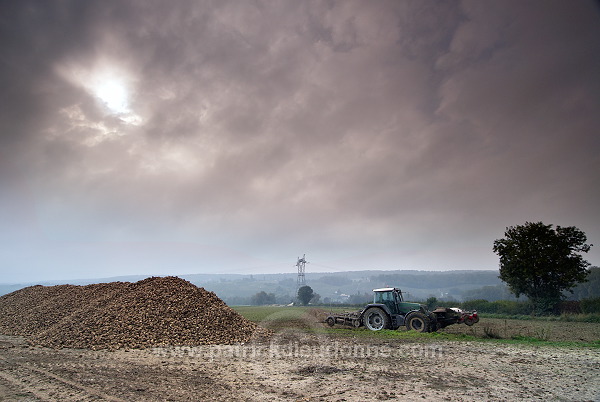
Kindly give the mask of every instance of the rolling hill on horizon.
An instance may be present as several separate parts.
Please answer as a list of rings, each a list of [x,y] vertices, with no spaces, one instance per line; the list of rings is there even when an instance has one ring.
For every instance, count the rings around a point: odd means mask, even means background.
[[[320,297],[319,302],[327,304],[344,303],[360,304],[371,299],[373,289],[381,287],[398,287],[402,289],[407,300],[421,301],[431,297],[446,301],[460,301],[473,299],[500,300],[517,300],[498,277],[498,270],[461,270],[439,271],[401,270],[365,270],[361,271],[327,272],[310,272],[305,275],[305,281]],[[179,277],[215,293],[229,305],[238,305],[251,304],[253,296],[261,291],[271,295],[277,304],[287,304],[293,301],[298,287],[297,273],[290,273],[252,274],[184,274]],[[36,285],[52,286],[62,284],[84,285],[111,282],[135,282],[153,275],[129,275],[123,276],[90,279],[45,281],[16,284],[0,284],[0,295],[7,294],[25,287]],[[598,297],[598,280],[600,268],[592,266],[588,282],[578,285],[574,295],[566,294],[570,298]]]

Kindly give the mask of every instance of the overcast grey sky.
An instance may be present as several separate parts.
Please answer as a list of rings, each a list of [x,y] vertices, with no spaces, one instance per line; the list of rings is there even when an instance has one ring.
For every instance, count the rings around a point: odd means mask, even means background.
[[[240,273],[293,272],[296,258],[306,252],[310,271],[373,269],[498,269],[498,258],[492,251],[493,240],[503,237],[505,227],[532,221],[581,228],[596,245],[584,258],[600,266],[600,7],[593,1],[220,1],[17,1],[0,1],[0,282],[82,278],[132,274]]]

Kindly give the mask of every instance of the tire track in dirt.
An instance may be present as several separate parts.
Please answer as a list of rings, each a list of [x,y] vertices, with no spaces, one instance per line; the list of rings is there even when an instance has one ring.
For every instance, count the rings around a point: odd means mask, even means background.
[[[85,401],[104,400],[116,402],[125,402],[125,400],[111,396],[89,387],[79,384],[43,369],[37,368],[25,363],[13,361],[0,356],[0,366],[2,369],[0,372],[0,378],[7,382],[19,390],[21,394],[25,393],[30,394],[42,401],[71,400]]]

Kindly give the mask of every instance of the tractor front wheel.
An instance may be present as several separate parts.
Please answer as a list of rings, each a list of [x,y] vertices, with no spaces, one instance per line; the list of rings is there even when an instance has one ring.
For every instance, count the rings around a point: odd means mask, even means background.
[[[406,326],[408,330],[412,330],[423,333],[429,332],[430,323],[430,319],[422,313],[416,312],[409,315],[406,322]]]
[[[367,310],[364,314],[363,318],[363,322],[365,327],[372,331],[377,331],[389,328],[390,322],[388,315],[381,308],[373,307]]]

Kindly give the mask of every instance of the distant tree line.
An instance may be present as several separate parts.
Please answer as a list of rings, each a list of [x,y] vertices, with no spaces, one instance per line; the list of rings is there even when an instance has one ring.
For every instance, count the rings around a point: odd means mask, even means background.
[[[392,274],[383,274],[371,276],[371,282],[379,286],[400,286],[406,288],[422,289],[443,288],[458,287],[460,288],[466,285],[474,286],[479,285],[488,285],[495,282],[499,284],[502,282],[498,279],[497,271],[451,271],[446,272],[432,271],[425,271],[423,272],[396,272]]]

